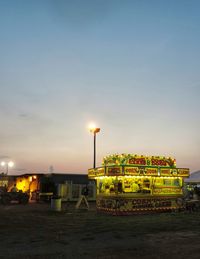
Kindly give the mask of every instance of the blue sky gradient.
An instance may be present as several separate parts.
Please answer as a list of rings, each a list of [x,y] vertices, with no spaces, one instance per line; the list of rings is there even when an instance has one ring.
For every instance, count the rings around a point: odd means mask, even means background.
[[[176,157],[178,167],[189,167],[192,172],[200,169],[200,123],[199,119],[200,103],[200,48],[200,1],[168,0],[137,1],[99,0],[84,1],[22,0],[0,0],[0,117],[1,121],[0,138],[0,160],[5,158],[15,160],[15,168],[10,172],[15,173],[48,171],[49,166],[53,165],[56,172],[85,173],[93,164],[93,138],[86,128],[90,121],[96,122],[101,129],[97,139],[97,165],[100,165],[103,156],[114,153],[133,153],[147,155],[163,155]]]

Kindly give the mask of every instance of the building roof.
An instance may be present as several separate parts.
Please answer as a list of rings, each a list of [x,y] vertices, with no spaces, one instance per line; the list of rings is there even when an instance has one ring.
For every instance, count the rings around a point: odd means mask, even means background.
[[[41,183],[42,182],[51,182],[58,183],[73,182],[73,184],[88,184],[89,180],[90,181],[87,174],[59,174],[55,173],[49,174],[44,174],[40,173],[40,174],[35,173],[31,174],[27,173],[29,174],[16,175],[14,176],[9,175],[9,178],[27,177],[35,175],[39,177]]]
[[[54,174],[44,174],[42,178],[41,179],[42,182],[48,180],[46,179],[53,181],[54,183],[58,183],[73,182],[73,184],[87,184],[89,180],[88,179],[88,175],[86,174],[58,174],[52,173]]]
[[[51,174],[50,176],[54,182],[59,183],[69,182],[73,182],[75,184],[87,184],[88,182],[88,178],[87,174]]]

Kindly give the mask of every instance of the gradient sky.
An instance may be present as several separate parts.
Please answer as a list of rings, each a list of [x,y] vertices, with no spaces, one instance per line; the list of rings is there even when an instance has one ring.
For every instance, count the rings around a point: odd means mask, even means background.
[[[101,165],[102,156],[115,153],[127,153],[171,156],[177,158],[177,167],[189,167],[192,172],[200,169],[200,122],[199,118],[200,102],[200,1],[196,0],[150,0],[83,0],[58,0],[0,0],[0,118],[1,122],[0,135],[0,160],[11,159],[15,162],[15,167],[9,173],[47,172],[51,164],[56,172],[87,173],[87,169],[93,166],[93,136],[88,132],[87,125],[93,120],[102,129],[97,138],[97,165]]]

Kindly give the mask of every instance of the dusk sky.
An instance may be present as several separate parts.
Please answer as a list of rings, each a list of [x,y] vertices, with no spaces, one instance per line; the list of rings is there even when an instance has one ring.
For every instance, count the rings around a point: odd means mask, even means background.
[[[55,172],[70,173],[87,173],[87,169],[93,166],[93,137],[86,127],[91,121],[96,123],[102,130],[97,136],[97,166],[100,166],[103,156],[115,153],[126,153],[171,156],[177,159],[177,167],[189,167],[192,172],[200,169],[200,122],[199,118],[200,104],[200,1],[196,0],[129,0],[64,0],[0,0],[0,118],[1,122],[0,135],[0,160],[14,161],[15,166],[9,173],[16,174],[35,172],[46,172],[52,164]]]

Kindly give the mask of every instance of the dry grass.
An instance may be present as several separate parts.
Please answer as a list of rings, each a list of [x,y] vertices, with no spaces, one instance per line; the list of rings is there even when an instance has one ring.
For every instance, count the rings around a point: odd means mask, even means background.
[[[0,206],[0,258],[49,258],[74,258],[158,258],[199,258],[200,254],[200,212],[186,213],[171,213],[147,215],[124,216],[118,217],[96,213],[95,204],[91,204],[91,209],[88,211],[84,209],[78,210],[74,210],[74,204],[64,204],[62,212],[56,212],[50,211],[50,204],[30,204],[25,206],[21,205]]]

